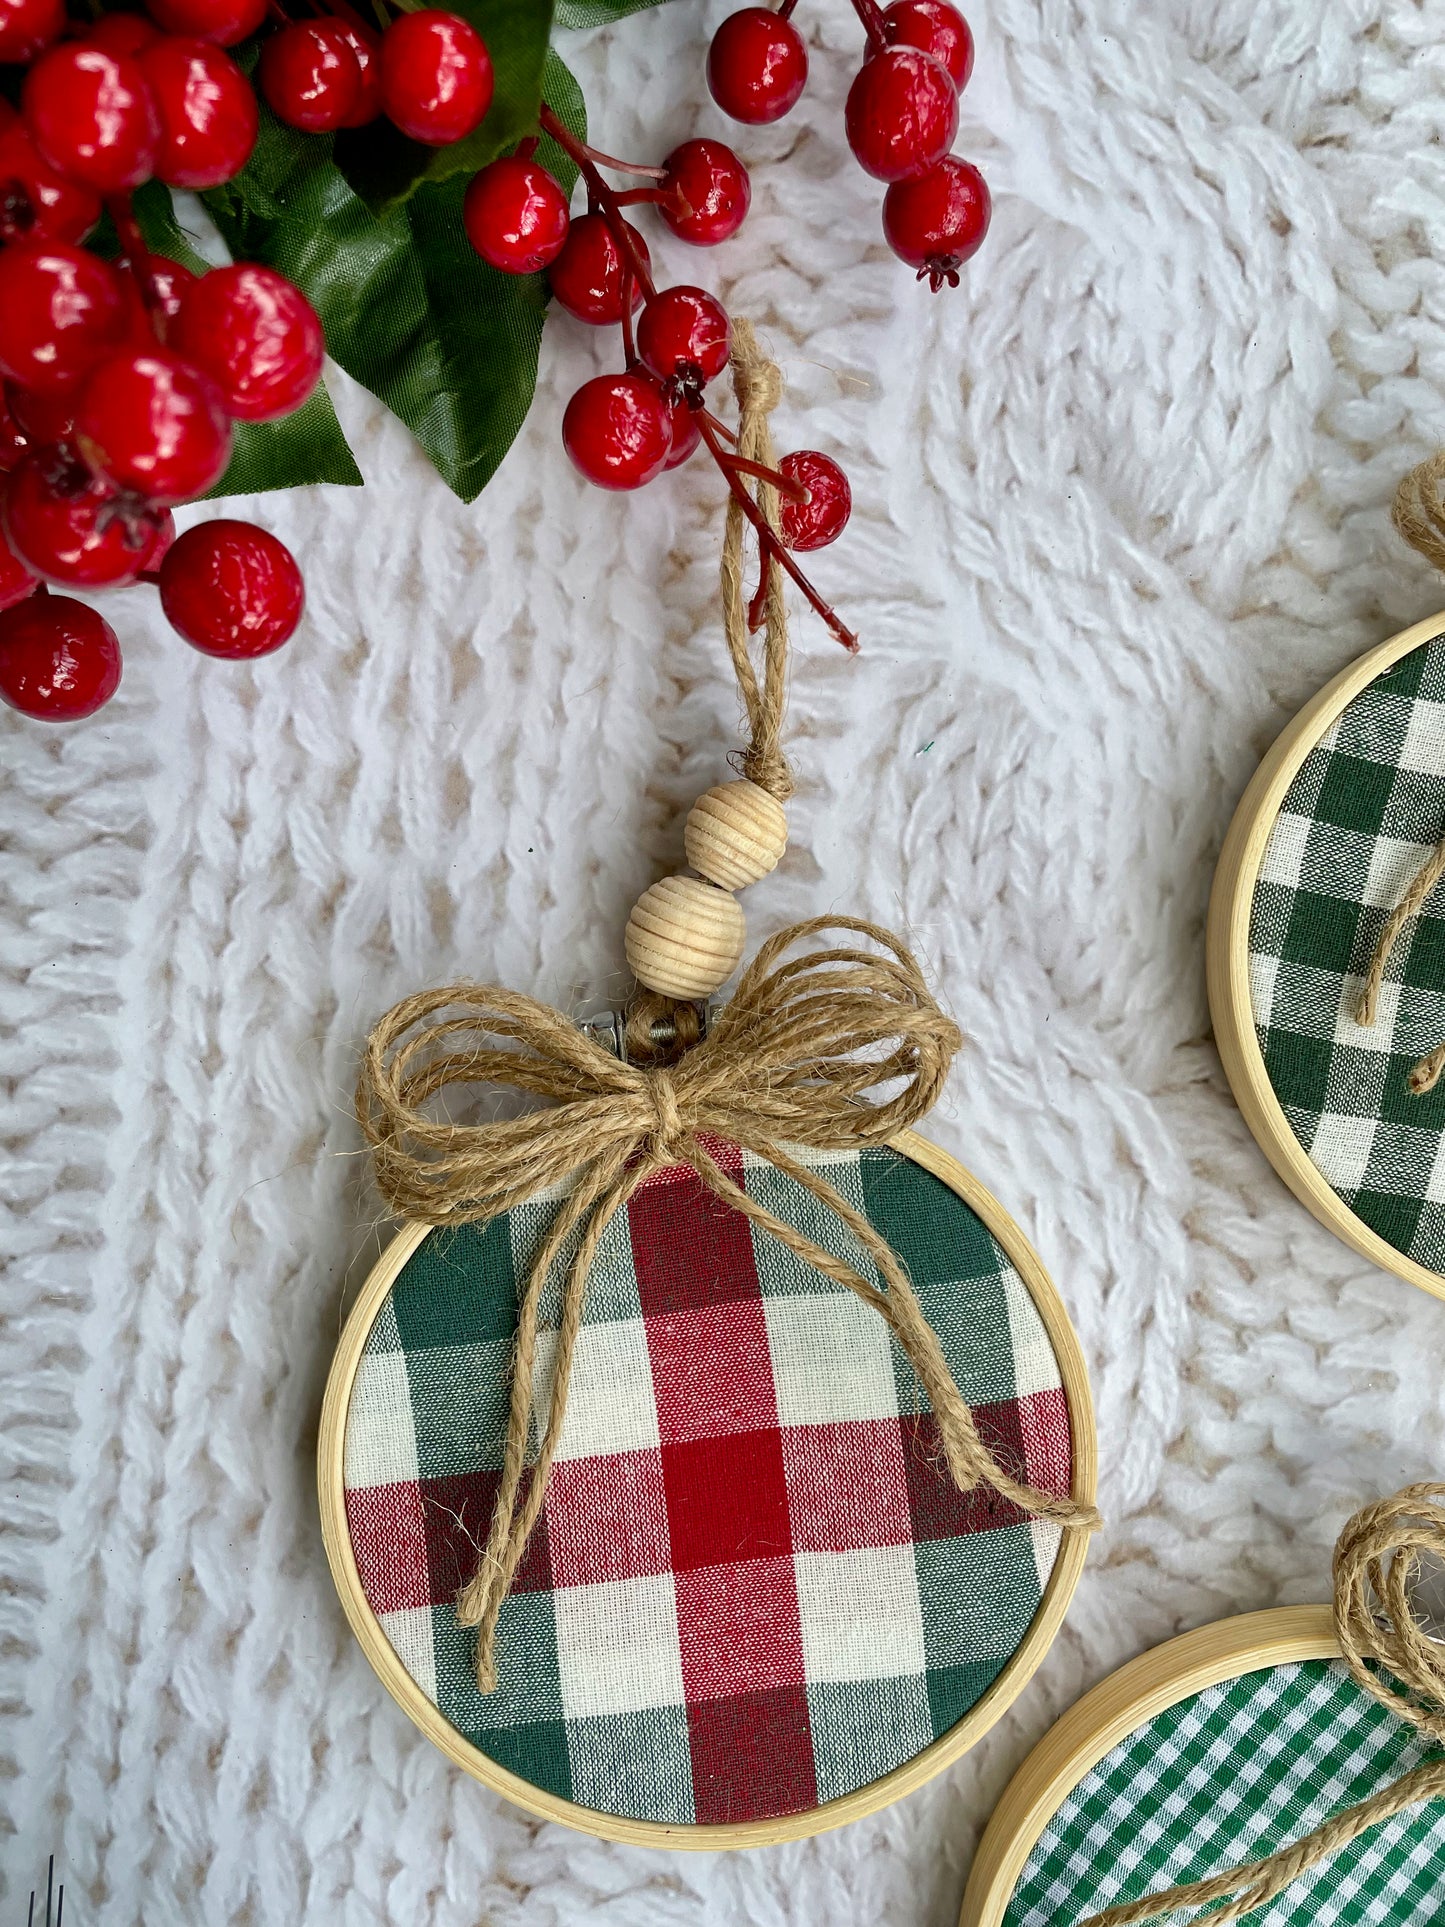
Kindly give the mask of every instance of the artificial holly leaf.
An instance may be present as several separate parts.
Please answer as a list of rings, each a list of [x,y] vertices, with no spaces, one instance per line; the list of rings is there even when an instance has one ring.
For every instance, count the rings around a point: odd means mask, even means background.
[[[557,0],[555,15],[556,24],[566,28],[586,28],[610,22],[661,3],[661,0]]]
[[[449,0],[452,9],[468,20],[483,37],[492,59],[496,87],[491,106],[478,128],[463,140],[437,149],[412,141],[385,119],[337,136],[334,161],[358,195],[375,212],[380,213],[408,198],[425,182],[440,183],[462,173],[469,176],[535,130],[552,18],[552,0]]]
[[[234,256],[266,262],[301,286],[321,315],[330,355],[407,423],[447,483],[464,501],[473,499],[493,474],[525,417],[533,394],[546,297],[542,276],[507,276],[485,265],[470,248],[460,219],[465,179],[422,183],[407,201],[378,216],[362,201],[332,161],[330,140],[287,129],[263,108],[261,132],[253,158],[239,177],[203,197]],[[580,93],[561,61],[546,61],[545,95],[564,123],[586,134]]]
[[[209,491],[206,499],[271,491],[319,483],[360,486],[363,480],[322,382],[301,409],[275,422],[235,422],[231,458],[221,480]],[[208,266],[178,223],[169,189],[154,179],[134,192],[134,211],[148,247],[200,275]]]

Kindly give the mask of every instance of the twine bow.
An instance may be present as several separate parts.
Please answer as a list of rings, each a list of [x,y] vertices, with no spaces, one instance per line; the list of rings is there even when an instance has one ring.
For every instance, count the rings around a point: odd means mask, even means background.
[[[932,1407],[949,1470],[960,1490],[986,1486],[1030,1515],[1083,1531],[1098,1524],[1093,1510],[1014,1479],[985,1446],[898,1258],[862,1212],[785,1148],[791,1143],[831,1151],[885,1143],[931,1109],[962,1037],[931,996],[915,959],[896,937],[863,919],[819,918],[796,925],[765,942],[709,1033],[670,1068],[644,1068],[615,1059],[558,1011],[532,998],[494,986],[465,984],[421,993],[398,1004],[371,1032],[358,1080],[357,1111],[384,1198],[396,1213],[444,1226],[507,1213],[550,1186],[571,1185],[521,1291],[503,1469],[487,1546],[457,1602],[460,1622],[478,1629],[476,1671],[482,1692],[494,1690],[497,1618],[539,1516],[563,1421],[588,1278],[605,1230],[645,1178],[666,1165],[687,1165],[716,1197],[832,1281],[850,1289],[883,1317],[903,1348]],[[707,1146],[707,1135],[730,1139],[773,1164],[840,1220],[862,1249],[860,1264],[833,1255],[750,1195],[720,1168]],[[523,1493],[540,1301],[551,1271],[568,1250],[551,1398],[534,1466]],[[551,1107],[479,1125],[438,1122],[422,1108],[447,1085],[499,1084],[551,1102]],[[880,951],[823,946],[788,959],[792,947],[830,929],[868,940]],[[902,1087],[869,1103],[866,1095],[890,1084]]]
[[[1334,1613],[1337,1638],[1355,1683],[1437,1744],[1445,1744],[1445,1645],[1429,1636],[1414,1610],[1411,1594],[1419,1575],[1421,1551],[1445,1563],[1445,1483],[1418,1483],[1356,1513],[1341,1532],[1334,1556]],[[1340,1812],[1287,1849],[1197,1882],[1176,1886],[1089,1916],[1080,1927],[1122,1927],[1225,1899],[1227,1904],[1206,1914],[1208,1927],[1235,1921],[1262,1907],[1311,1869],[1365,1832],[1414,1805],[1445,1796],[1445,1757],[1426,1761],[1368,1799]]]

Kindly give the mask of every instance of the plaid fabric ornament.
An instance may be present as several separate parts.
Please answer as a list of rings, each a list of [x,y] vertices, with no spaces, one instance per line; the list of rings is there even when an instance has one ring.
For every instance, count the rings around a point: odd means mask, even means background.
[[[1069,1927],[1104,1908],[1274,1852],[1345,1807],[1365,1799],[1422,1762],[1431,1751],[1422,1738],[1356,1685],[1342,1662],[1317,1660],[1248,1672],[1171,1706],[1127,1736],[1064,1799],[1027,1859],[1002,1919],[1007,1927]],[[1445,1888],[1445,1801],[1414,1807],[1354,1841],[1248,1917],[1257,1927],[1437,1927]]]
[[[1301,763],[1270,830],[1253,888],[1249,920],[1249,995],[1254,1029],[1270,1086],[1301,1149],[1342,1204],[1392,1249],[1433,1273],[1445,1272],[1445,1084],[1418,1095],[1407,1082],[1413,1067],[1445,1037],[1445,911],[1437,888],[1392,948],[1373,1025],[1357,1020],[1366,973],[1386,921],[1445,828],[1445,636],[1437,636],[1399,658],[1348,703]]]
[[[338,1415],[346,1540],[360,1597],[348,1602],[394,1657],[387,1682],[441,1716],[455,1757],[519,1797],[552,1796],[579,1825],[627,1819],[683,1829],[810,1817],[923,1756],[993,1693],[996,1717],[1043,1651],[1016,1666],[1050,1592],[1060,1615],[1082,1558],[1082,1539],[1023,1513],[987,1487],[962,1494],[941,1462],[934,1420],[904,1353],[874,1312],[719,1201],[687,1167],[653,1172],[607,1229],[593,1267],[562,1434],[541,1517],[498,1623],[497,1690],[481,1694],[454,1602],[488,1528],[502,1460],[518,1288],[564,1199],[556,1189],[486,1223],[414,1233],[401,1267],[364,1316],[353,1377]],[[1048,1313],[980,1216],[949,1184],[900,1150],[882,1145],[849,1152],[794,1153],[861,1211],[897,1251],[990,1450],[1029,1484],[1063,1496],[1073,1489],[1076,1450],[1092,1451],[1088,1414],[1071,1413]],[[714,1139],[708,1147],[734,1181],[850,1264],[870,1263],[843,1223],[766,1160]],[[554,1278],[542,1310],[533,1425],[545,1423],[561,1294]]]

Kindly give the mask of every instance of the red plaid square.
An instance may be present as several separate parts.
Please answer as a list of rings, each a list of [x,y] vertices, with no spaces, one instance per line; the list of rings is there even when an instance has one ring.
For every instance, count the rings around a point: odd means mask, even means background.
[[[777,1415],[767,1321],[760,1298],[741,1298],[691,1311],[657,1314],[646,1320],[658,1430],[664,1445],[712,1437],[777,1424]]]
[[[698,1702],[688,1707],[696,1819],[699,1824],[724,1824],[807,1809],[818,1804],[807,1689],[801,1685]]]
[[[791,1536],[786,1478],[780,1434],[775,1428],[664,1446],[662,1455],[674,1571],[682,1572],[698,1567],[790,1553]]]
[[[683,1677],[689,1701],[805,1683],[804,1656],[794,1564],[790,1555],[677,1573],[676,1588]]]
[[[896,1418],[785,1428],[781,1435],[794,1544],[799,1551],[842,1551],[860,1547],[909,1544],[914,1535],[901,1423]]]
[[[353,1488],[346,1492],[348,1528],[362,1586],[369,1603],[379,1613],[431,1605],[431,1574],[427,1557],[421,1489],[416,1482]]]
[[[667,1572],[671,1558],[662,1458],[656,1450],[583,1460],[557,1460],[547,1490],[546,1513],[554,1585],[584,1585]]]
[[[760,1296],[750,1229],[747,1219],[712,1195],[692,1171],[670,1166],[640,1185],[629,1205],[633,1260],[644,1316],[696,1310],[701,1303],[719,1303],[731,1298]],[[740,1149],[713,1141],[709,1145],[725,1174],[741,1182],[743,1163]]]

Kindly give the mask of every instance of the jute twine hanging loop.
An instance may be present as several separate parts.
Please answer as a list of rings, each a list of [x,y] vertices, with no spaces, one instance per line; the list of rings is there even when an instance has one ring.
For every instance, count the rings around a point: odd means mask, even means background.
[[[1337,1638],[1353,1678],[1360,1687],[1437,1744],[1445,1746],[1445,1645],[1430,1638],[1415,1612],[1411,1597],[1423,1552],[1445,1563],[1445,1483],[1418,1483],[1353,1515],[1340,1535],[1334,1556],[1334,1613]],[[1080,1927],[1125,1927],[1187,1909],[1211,1907],[1203,1918],[1211,1926],[1238,1920],[1266,1905],[1300,1877],[1362,1834],[1414,1805],[1445,1796],[1445,1758],[1430,1759],[1368,1799],[1341,1812],[1290,1847],[1201,1881],[1180,1885],[1090,1916]]]
[[[1077,1531],[1096,1527],[1095,1511],[1017,1480],[985,1446],[897,1256],[861,1211],[787,1149],[845,1150],[886,1143],[934,1107],[962,1037],[934,1000],[912,955],[898,939],[873,923],[841,916],[801,922],[765,943],[704,1038],[694,1008],[654,994],[633,1014],[646,1034],[665,1016],[678,1056],[666,1065],[615,1058],[551,1006],[496,986],[466,983],[425,992],[397,1004],[369,1036],[355,1100],[381,1192],[393,1212],[436,1225],[456,1225],[509,1212],[552,1186],[566,1195],[521,1291],[503,1466],[488,1542],[457,1603],[460,1622],[477,1628],[476,1674],[482,1692],[495,1690],[497,1620],[541,1511],[562,1428],[589,1275],[608,1227],[648,1176],[669,1165],[687,1166],[713,1195],[817,1271],[877,1311],[900,1343],[933,1410],[950,1475],[964,1492],[984,1485],[1028,1514]],[[730,501],[722,564],[723,623],[750,731],[742,775],[779,804],[792,792],[792,778],[780,746],[789,643],[780,572],[769,558],[762,581],[763,674],[753,668],[742,574],[743,513]],[[859,1248],[853,1262],[834,1255],[759,1202],[717,1165],[708,1138],[730,1139],[775,1166],[841,1221]],[[781,396],[781,378],[745,321],[735,321],[732,357],[743,456],[773,466],[768,416]],[[472,1125],[437,1121],[425,1107],[448,1085],[504,1085],[550,1105],[517,1118]],[[540,1306],[545,1287],[567,1252],[552,1391],[535,1463],[527,1467]],[[769,526],[777,529],[776,492],[760,480],[755,498]],[[841,933],[854,942],[819,945],[823,932]]]
[[[1440,492],[1445,480],[1445,451],[1441,451],[1411,471],[1398,486],[1391,515],[1398,534],[1435,566],[1445,571],[1445,503]],[[1445,870],[1445,840],[1441,839],[1423,862],[1381,931],[1368,969],[1355,1020],[1367,1029],[1376,1023],[1380,993],[1391,954],[1404,926],[1420,912]],[[1445,1067],[1444,1040],[1411,1068],[1406,1080],[1408,1089],[1417,1097],[1433,1089]]]

